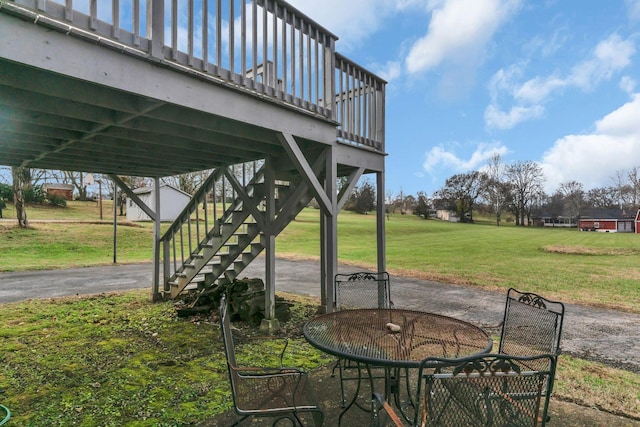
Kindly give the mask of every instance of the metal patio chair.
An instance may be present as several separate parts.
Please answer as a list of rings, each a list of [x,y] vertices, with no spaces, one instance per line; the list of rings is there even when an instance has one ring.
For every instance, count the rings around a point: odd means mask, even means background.
[[[345,274],[336,274],[334,279],[335,307],[336,311],[352,309],[373,308],[393,308],[393,302],[391,301],[389,273],[385,272],[356,272]],[[360,373],[353,376],[344,374],[361,368],[357,364],[348,360],[339,359],[334,366],[332,372],[332,377],[335,377],[335,369],[339,371],[340,384],[341,388],[341,406],[344,407],[346,403],[344,385],[344,381],[357,380],[361,377]],[[384,375],[375,375],[376,378],[384,378]]]
[[[307,375],[299,369],[294,367],[282,367],[240,366],[236,359],[236,349],[233,337],[226,298],[222,297],[219,310],[220,322],[235,412],[242,417],[232,426],[238,426],[241,422],[250,417],[270,417],[274,419],[272,426],[285,419],[295,426],[302,426],[306,425],[321,426],[325,417],[316,401]],[[280,366],[282,364],[283,349],[280,355]]]
[[[379,392],[374,394],[372,406],[372,425],[377,426],[413,427],[432,426],[446,427],[469,426],[498,427],[508,426],[513,427],[523,426],[532,427],[545,425],[549,399],[549,393],[545,393],[545,388],[550,383],[554,372],[555,355],[547,355],[524,357],[495,354],[485,354],[456,359],[425,359],[420,367],[414,400],[418,405],[411,420],[407,421],[398,415]],[[532,370],[522,369],[528,364],[549,367],[542,370]]]
[[[502,328],[498,353],[513,356],[530,356],[544,354],[551,354],[557,357],[561,351],[560,342],[565,308],[563,303],[549,300],[535,293],[522,292],[510,287],[507,294]],[[544,366],[537,366],[528,364],[527,369],[544,369]],[[553,381],[548,389],[549,393],[553,390]]]
[[[347,274],[336,274],[334,282],[335,303],[337,311],[348,309],[361,308],[393,308],[390,293],[390,285],[389,274],[386,272],[379,272],[375,273],[367,272],[356,272]]]

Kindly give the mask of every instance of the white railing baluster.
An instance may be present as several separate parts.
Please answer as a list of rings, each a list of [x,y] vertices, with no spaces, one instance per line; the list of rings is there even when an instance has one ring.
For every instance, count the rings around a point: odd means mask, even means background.
[[[295,102],[297,92],[296,65],[296,34],[295,25],[297,17],[293,12],[291,15],[291,31],[290,42],[291,50],[290,54],[291,72],[291,93],[293,101]]]
[[[171,41],[172,59],[177,60],[178,58],[178,0],[171,0],[172,3],[171,6],[172,15],[171,20]]]
[[[139,0],[135,0],[131,3],[133,3],[133,43],[136,47],[140,45],[140,5]]]
[[[228,52],[229,60],[229,69],[232,77],[236,72],[235,67],[235,33],[234,29],[235,25],[235,15],[234,0],[230,0],[229,5],[229,26],[228,24],[229,32],[228,36],[229,40],[229,48]]]
[[[68,21],[73,21],[73,1],[71,0],[65,0],[65,13],[64,18]]]
[[[311,106],[313,100],[312,95],[312,82],[313,78],[312,63],[312,55],[311,32],[311,27],[308,27],[309,32],[306,35],[306,43],[307,57],[306,61],[307,75],[307,81],[308,91],[307,100]]]
[[[268,93],[268,87],[270,80],[270,75],[268,63],[269,56],[268,53],[268,18],[267,14],[268,4],[268,0],[264,0],[262,11],[262,62],[261,60],[262,68],[262,93]],[[257,75],[253,75],[254,79],[257,78]]]
[[[313,103],[314,107],[318,105],[320,97],[319,92],[319,81],[320,65],[319,61],[320,57],[319,46],[319,38],[320,36],[318,30],[316,28],[314,38],[314,56],[315,54],[314,62],[315,60],[314,67],[314,75],[313,82],[315,85]]]
[[[115,39],[120,39],[120,4],[119,0],[112,0],[112,19],[113,21],[112,34]]]
[[[304,80],[304,23],[301,17],[300,19],[299,42],[298,52],[299,50],[298,57],[299,79],[300,100],[304,102],[304,85],[305,87]]]
[[[289,85],[288,80],[288,67],[287,63],[288,59],[287,54],[287,28],[288,12],[286,8],[283,8],[282,11],[283,16],[282,21],[282,32],[281,36],[282,44],[282,71],[283,75],[282,80],[282,89],[284,98],[288,100],[287,95]]]
[[[257,31],[258,33],[257,16],[257,1],[253,0],[252,3],[252,53],[251,70],[252,68],[251,77],[251,83],[252,81],[251,89],[256,87],[255,83],[257,79],[258,48],[258,38]]]
[[[209,41],[208,32],[208,0],[202,0],[202,38],[201,42],[202,52],[202,69],[204,72],[208,72],[209,63],[208,58],[208,39]]]
[[[216,26],[215,30],[216,38],[216,59],[217,75],[221,77],[222,65],[222,0],[216,0]]]
[[[164,52],[165,40],[164,36],[165,24],[165,13],[164,8],[165,0],[149,0],[147,4],[147,27],[152,30],[147,32],[145,36],[151,40],[151,57],[164,59]],[[134,0],[134,2],[139,2],[139,0]]]
[[[277,8],[278,4],[274,0],[273,4],[272,23],[272,37],[273,65],[273,69],[269,71],[271,73],[269,81],[273,86],[274,92],[273,91],[274,96],[278,96],[279,91],[278,84],[278,72],[279,68],[278,57],[278,39]]]
[[[90,0],[90,15],[89,26],[91,30],[96,30],[97,28],[97,0]]]
[[[188,27],[187,52],[188,52],[187,63],[189,66],[193,66],[193,60],[194,38],[194,0],[188,0],[188,11],[187,15],[188,21],[187,27]]]

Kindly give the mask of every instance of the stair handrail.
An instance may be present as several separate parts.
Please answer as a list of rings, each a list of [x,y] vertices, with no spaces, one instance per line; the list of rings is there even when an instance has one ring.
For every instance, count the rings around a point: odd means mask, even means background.
[[[183,209],[159,240],[159,244],[163,248],[163,265],[165,292],[168,288],[168,282],[178,273],[184,270],[185,266],[193,260],[194,254],[199,253],[205,244],[210,241],[213,235],[220,234],[223,225],[237,209],[237,203],[243,203],[233,196],[234,201],[227,207],[223,207],[223,213],[218,217],[215,200],[213,201],[214,211],[213,221],[207,221],[207,214],[205,209],[205,231],[201,234],[199,229],[200,223],[197,206],[201,203],[206,203],[206,195],[213,189],[215,199],[215,187],[219,181],[227,180],[228,167],[221,167],[214,170],[193,195],[192,199]],[[253,165],[253,173],[249,181],[243,185],[254,185],[263,175],[263,167],[257,168],[258,161],[242,163],[243,169],[243,182],[247,163]],[[196,211],[196,247],[192,249],[192,234],[191,215]],[[184,250],[184,240],[182,232],[186,224],[189,254],[185,257]],[[175,255],[177,245],[175,241],[177,233],[180,233],[180,248],[181,254],[179,258]],[[223,184],[223,206],[226,205],[226,191]],[[171,257],[171,244],[172,240],[174,253]],[[171,275],[171,263],[173,263],[174,270]],[[235,190],[232,185],[232,192],[235,196]],[[209,229],[210,222],[214,226]]]

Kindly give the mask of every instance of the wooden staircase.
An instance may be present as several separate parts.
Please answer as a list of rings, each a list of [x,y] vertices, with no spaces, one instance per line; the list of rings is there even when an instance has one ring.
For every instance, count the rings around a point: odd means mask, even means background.
[[[186,289],[206,289],[217,284],[219,280],[233,281],[265,248],[264,234],[267,194],[263,161],[215,169],[194,196],[189,204],[161,238],[160,244],[163,251],[164,273],[164,297],[176,298]],[[275,209],[278,219],[272,232],[277,235],[311,200],[313,196],[301,179],[294,174],[273,183],[275,190]]]

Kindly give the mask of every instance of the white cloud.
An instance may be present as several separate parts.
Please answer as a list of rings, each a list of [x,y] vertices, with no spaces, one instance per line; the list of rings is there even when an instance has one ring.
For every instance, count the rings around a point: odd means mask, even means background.
[[[586,189],[610,185],[612,184],[610,177],[614,176],[616,171],[628,169],[637,165],[640,158],[640,123],[636,120],[640,115],[640,94],[635,94],[631,100],[595,123],[594,133],[582,135],[568,135],[556,141],[553,147],[543,155],[542,166],[547,178],[547,192],[555,191],[560,183],[571,180],[575,180],[583,183]]]
[[[513,106],[509,112],[502,111],[495,105],[491,104],[486,108],[484,116],[485,122],[489,128],[496,129],[509,129],[521,122],[533,119],[538,118],[544,115],[544,109],[541,105],[536,105],[528,107],[520,106]]]
[[[548,76],[543,78],[539,77],[529,80],[515,89],[513,96],[517,101],[524,102],[538,103],[544,101],[555,91],[566,86],[566,80],[555,76]]]
[[[640,20],[640,0],[626,0],[626,3],[629,11],[629,15],[630,19],[635,20]]]
[[[620,88],[624,91],[630,94],[632,94],[635,90],[637,84],[636,80],[629,76],[623,76],[621,79],[620,84]]]
[[[488,85],[492,101],[485,111],[485,122],[488,128],[506,129],[511,128],[524,121],[540,117],[544,110],[543,106],[556,92],[572,87],[585,91],[589,91],[602,82],[610,79],[618,72],[629,66],[632,58],[636,51],[635,45],[631,39],[624,40],[617,34],[612,34],[606,39],[599,42],[593,51],[591,57],[574,65],[566,75],[557,71],[547,76],[537,76],[521,83],[515,83],[524,73],[524,64],[520,63],[510,67],[506,70],[502,69],[495,73]],[[510,109],[509,113],[503,112],[499,105],[499,98],[510,98],[514,105]],[[628,91],[633,80],[626,80],[625,83]]]
[[[382,66],[374,66],[373,69],[376,73],[380,77],[388,82],[391,82],[397,78],[402,74],[402,66],[400,62],[394,61],[390,61]]]
[[[290,4],[339,37],[340,50],[345,51],[358,44],[368,36],[379,30],[384,23],[388,13],[395,9],[395,2],[391,0],[376,0],[374,8],[370,0],[325,0],[321,1],[313,0],[289,0]]]
[[[483,53],[486,45],[503,22],[509,18],[519,6],[520,0],[442,0],[428,3],[433,9],[427,33],[413,44],[406,59],[406,67],[409,73],[420,73],[434,68],[446,62],[452,62],[458,64],[466,64],[472,60],[474,67],[479,54]]]
[[[474,151],[467,160],[459,157],[454,153],[445,149],[442,145],[434,147],[425,154],[425,160],[423,164],[424,170],[429,173],[433,173],[439,170],[452,170],[456,173],[477,169],[485,163],[492,157],[497,154],[503,156],[508,152],[507,147],[499,143],[479,143]]]
[[[636,51],[634,44],[631,40],[622,40],[619,35],[613,34],[607,39],[602,41],[597,45],[591,58],[575,66],[566,80],[566,85],[574,86],[584,90],[589,90],[602,81],[610,79],[614,73],[627,67]]]

